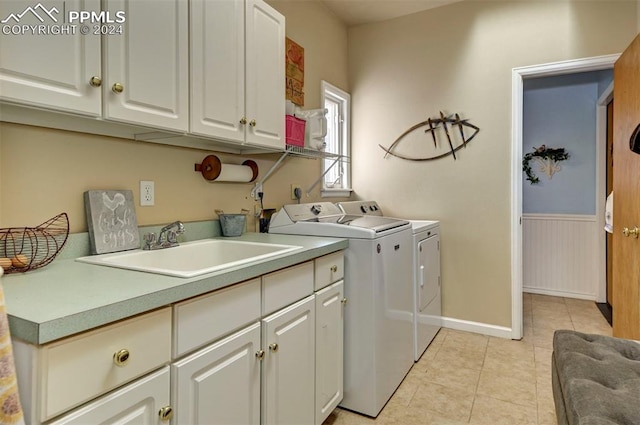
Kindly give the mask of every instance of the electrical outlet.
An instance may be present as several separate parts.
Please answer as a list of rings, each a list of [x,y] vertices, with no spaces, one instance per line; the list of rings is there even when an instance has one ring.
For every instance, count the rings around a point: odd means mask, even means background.
[[[297,200],[298,198],[295,194],[296,189],[298,189],[300,194],[300,197],[302,197],[302,189],[300,185],[298,184],[291,184],[291,199],[293,200]]]
[[[140,181],[140,206],[154,206],[155,202],[154,185],[154,181]]]

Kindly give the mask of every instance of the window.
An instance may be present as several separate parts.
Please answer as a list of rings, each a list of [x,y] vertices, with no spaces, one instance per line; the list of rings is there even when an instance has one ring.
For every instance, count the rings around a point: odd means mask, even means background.
[[[330,157],[323,159],[323,186],[321,192],[322,197],[346,197],[351,195],[350,168],[350,95],[342,90],[322,80],[321,85],[321,101],[327,111],[327,133],[325,139],[325,152],[339,155],[339,160],[335,157]]]

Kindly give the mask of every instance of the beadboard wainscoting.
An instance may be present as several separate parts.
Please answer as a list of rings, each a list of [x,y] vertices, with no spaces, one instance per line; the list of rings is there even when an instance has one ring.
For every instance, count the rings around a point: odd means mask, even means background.
[[[595,215],[530,214],[522,215],[523,230],[523,292],[592,300],[597,300],[598,229]]]

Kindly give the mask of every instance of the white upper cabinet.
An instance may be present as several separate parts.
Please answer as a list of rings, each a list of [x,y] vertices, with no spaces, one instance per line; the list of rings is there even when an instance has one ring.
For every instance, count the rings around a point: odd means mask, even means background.
[[[280,148],[284,148],[285,144],[285,30],[285,21],[283,16],[264,2],[259,0],[247,0],[246,13],[246,68],[245,72],[246,90],[246,112],[248,124],[246,139],[249,144]]]
[[[198,135],[215,136],[231,141],[244,142],[244,125],[240,123],[244,115],[244,98],[245,94],[244,73],[245,62],[244,57],[244,1],[192,0],[190,4],[191,22],[191,75],[192,87],[191,110],[191,132]]]
[[[124,11],[126,18],[122,35],[108,34],[103,36],[104,57],[103,100],[105,118],[133,124],[139,124],[172,130],[188,131],[188,95],[189,91],[188,70],[188,0],[104,0],[104,9],[113,15],[118,11]]]
[[[283,16],[261,0],[234,1],[204,0],[191,0],[191,121],[190,132],[197,135],[209,136],[228,141],[279,149],[284,149],[285,114],[284,61],[285,22]]]
[[[35,5],[28,0],[2,0],[0,6],[3,32],[0,36],[0,102],[69,113],[72,115],[50,119],[34,113],[14,112],[8,121],[111,135],[129,137],[146,130],[137,126],[170,131],[212,139],[237,149],[247,146],[282,151],[285,146],[285,18],[262,0],[55,0]],[[81,115],[135,126],[121,126],[74,119]],[[84,21],[70,20],[70,11],[87,12]],[[179,146],[191,146],[190,142],[176,141]],[[191,138],[193,146],[199,146],[196,138]]]
[[[73,10],[100,11],[100,0],[60,0],[48,1],[43,4],[27,0],[11,1],[0,1],[0,20],[4,21],[1,26],[6,29],[0,37],[0,100],[91,116],[99,116],[101,112],[101,87],[91,85],[92,77],[95,85],[100,80],[101,74],[100,48],[101,36],[91,32],[85,35],[80,34],[79,26],[74,27],[65,21],[65,11]],[[42,25],[44,29],[58,29],[64,33],[34,34],[30,29],[25,30],[23,25]]]
[[[0,46],[0,100],[26,105],[91,116],[99,116],[111,120],[169,130],[188,131],[189,100],[188,49],[188,0],[105,0],[101,9],[99,0],[58,0],[35,5],[26,0],[0,2],[0,19],[8,21],[3,28],[15,29],[16,34],[2,35]],[[94,13],[83,21],[72,20],[71,12]],[[45,34],[25,30],[22,23],[41,27]]]

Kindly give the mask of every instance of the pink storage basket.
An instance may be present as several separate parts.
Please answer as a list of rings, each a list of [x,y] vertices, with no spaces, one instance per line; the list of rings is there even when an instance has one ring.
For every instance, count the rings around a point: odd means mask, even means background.
[[[295,146],[304,147],[306,121],[295,117],[291,115],[286,115],[286,144]]]

